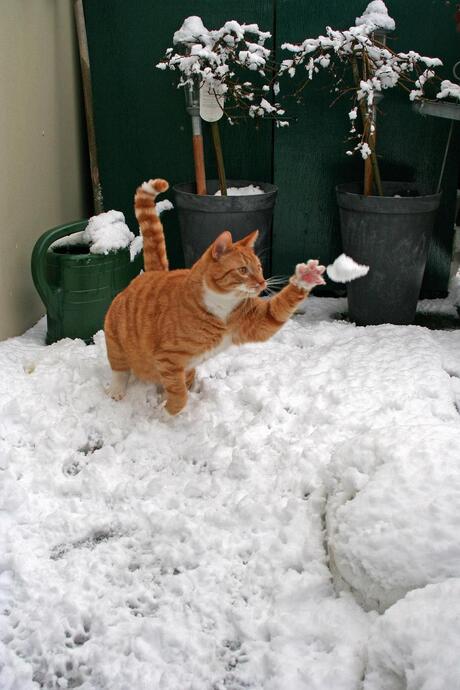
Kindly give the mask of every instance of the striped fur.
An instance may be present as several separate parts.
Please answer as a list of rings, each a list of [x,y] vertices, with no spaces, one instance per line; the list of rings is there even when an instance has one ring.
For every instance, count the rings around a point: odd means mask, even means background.
[[[135,214],[143,237],[144,267],[144,271],[168,271],[169,267],[162,223],[156,211],[156,196],[169,188],[168,181],[161,179],[154,179],[143,183],[136,191],[134,201]]]
[[[221,233],[192,268],[169,271],[162,226],[155,210],[155,196],[169,187],[164,180],[150,180],[138,188],[135,197],[135,211],[144,239],[144,258],[146,271],[133,280],[128,287],[116,296],[107,313],[104,326],[108,358],[112,369],[112,382],[107,393],[118,401],[124,396],[131,371],[137,378],[162,385],[166,394],[166,411],[173,416],[186,406],[189,389],[193,383],[196,365],[232,344],[236,345],[267,340],[280,329],[315,285],[324,283],[322,276],[325,268],[316,261],[298,265],[290,283],[270,299],[263,299],[259,295],[267,286],[258,257],[254,252],[258,230],[234,243],[228,230]]]

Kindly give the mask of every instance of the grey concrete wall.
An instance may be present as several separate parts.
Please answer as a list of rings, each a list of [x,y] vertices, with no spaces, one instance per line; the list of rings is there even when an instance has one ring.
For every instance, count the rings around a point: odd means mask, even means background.
[[[71,0],[0,0],[0,242],[0,339],[19,334],[35,323],[45,310],[33,286],[30,271],[30,256],[36,240],[46,228],[87,216],[87,174],[84,155],[86,143],[82,125],[80,78],[72,4]]]

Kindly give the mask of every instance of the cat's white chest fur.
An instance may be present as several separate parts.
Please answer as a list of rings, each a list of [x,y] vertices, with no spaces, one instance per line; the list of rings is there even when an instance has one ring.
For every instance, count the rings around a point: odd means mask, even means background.
[[[230,314],[237,305],[243,301],[244,297],[241,293],[229,292],[231,293],[219,293],[212,290],[205,284],[203,288],[203,302],[208,312],[225,322]]]
[[[204,283],[203,290],[203,302],[206,309],[209,313],[225,322],[232,311],[244,299],[241,294],[229,293],[218,293],[212,290]],[[225,334],[218,345],[195,357],[189,362],[189,368],[192,368],[213,357],[226,349],[232,345],[232,338],[231,334]]]

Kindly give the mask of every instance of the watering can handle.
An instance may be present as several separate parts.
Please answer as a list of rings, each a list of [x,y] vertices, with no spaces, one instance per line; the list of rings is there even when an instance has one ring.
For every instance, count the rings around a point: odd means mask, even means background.
[[[36,288],[46,307],[51,297],[59,288],[52,287],[48,282],[46,272],[46,255],[51,244],[61,238],[79,231],[83,230],[86,225],[87,221],[80,220],[70,224],[61,225],[51,229],[42,234],[35,244],[32,254],[31,261],[31,268],[33,280]]]

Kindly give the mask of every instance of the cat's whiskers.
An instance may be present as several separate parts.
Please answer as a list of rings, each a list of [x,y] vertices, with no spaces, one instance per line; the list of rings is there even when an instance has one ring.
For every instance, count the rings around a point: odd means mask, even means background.
[[[269,287],[275,287],[273,288],[284,286],[288,281],[288,277],[286,276],[274,276],[267,279],[266,280],[266,286]]]
[[[272,276],[271,276],[266,279],[267,281],[280,280],[286,280],[290,277],[286,275],[274,275]]]

